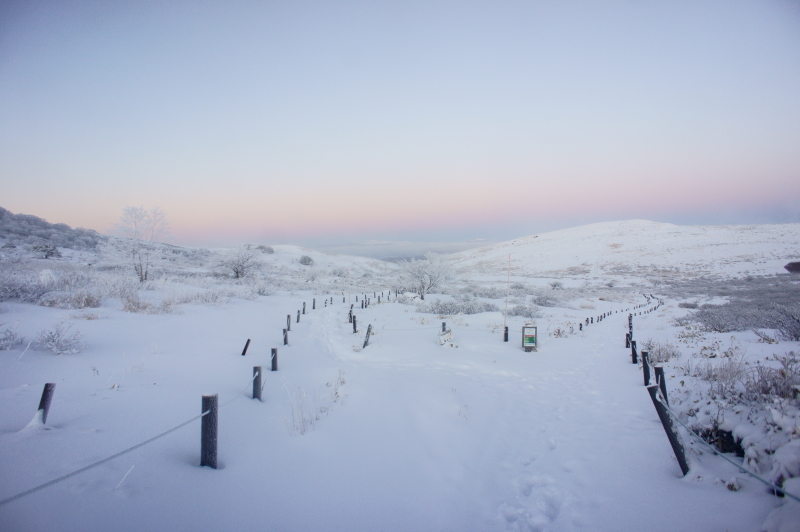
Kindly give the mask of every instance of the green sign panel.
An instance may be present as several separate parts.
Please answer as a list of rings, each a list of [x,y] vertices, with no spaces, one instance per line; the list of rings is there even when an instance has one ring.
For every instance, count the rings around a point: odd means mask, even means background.
[[[531,348],[536,348],[537,344],[537,327],[533,326],[524,326],[523,329],[522,342],[522,346],[527,350]]]

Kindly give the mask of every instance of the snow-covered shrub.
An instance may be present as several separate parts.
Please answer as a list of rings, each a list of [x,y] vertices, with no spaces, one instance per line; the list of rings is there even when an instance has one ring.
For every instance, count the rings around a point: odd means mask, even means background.
[[[250,246],[243,246],[238,249],[235,254],[222,260],[220,266],[231,273],[234,279],[240,279],[250,275],[258,269],[261,264],[256,257],[256,252],[248,247]]]
[[[539,308],[534,305],[516,304],[508,309],[508,316],[519,316],[527,318],[535,318],[539,317]]]
[[[647,339],[642,346],[642,350],[648,352],[649,361],[654,364],[658,364],[667,362],[672,358],[676,358],[680,354],[676,346],[675,346],[669,342],[662,343],[653,341],[652,339]]]
[[[532,302],[536,305],[543,307],[556,307],[559,303],[559,299],[551,295],[546,292],[543,292],[532,295]]]
[[[137,290],[128,293],[121,297],[122,305],[122,310],[126,312],[139,313],[149,313],[152,309],[152,305],[148,302],[142,299]]]
[[[778,368],[762,364],[756,364],[749,373],[745,385],[745,398],[752,401],[766,398],[770,402],[773,398],[792,399],[800,396],[800,355],[790,352],[782,356],[774,355],[773,360],[781,365]]]
[[[23,343],[24,339],[16,330],[16,327],[6,327],[4,330],[0,331],[0,350],[8,350],[15,346]],[[4,325],[0,322],[0,326]]]
[[[800,340],[800,302],[794,302],[785,304],[773,302],[761,302],[755,303],[743,300],[734,300],[724,305],[704,305],[690,318],[699,323],[707,330],[713,332],[722,332],[741,331],[755,329],[776,329],[783,340],[794,341]]]
[[[344,278],[348,276],[348,271],[346,268],[342,267],[336,267],[331,270],[331,275],[337,277]]]
[[[48,243],[44,243],[32,247],[32,251],[36,253],[40,258],[46,259],[53,258],[53,257],[58,258],[62,257],[60,251],[52,244]]]
[[[560,290],[564,288],[562,282],[560,281],[553,281],[549,283],[551,289],[556,290]]]
[[[274,249],[270,246],[260,245],[255,248],[265,254],[274,254]]]
[[[69,332],[72,326],[62,323],[58,323],[50,329],[41,330],[35,341],[36,347],[48,349],[56,354],[70,353],[71,354],[78,353],[86,346],[82,341],[83,335],[76,331]]]
[[[436,314],[445,316],[463,314],[473,314],[498,311],[499,309],[494,303],[482,302],[475,300],[447,301],[436,300],[425,303],[418,306],[418,312]]]
[[[101,299],[95,294],[86,290],[80,290],[73,292],[50,292],[39,298],[38,303],[43,306],[50,307],[70,309],[98,308],[101,304]]]
[[[695,302],[682,302],[678,304],[678,307],[682,308],[693,309],[697,309],[699,305]]]
[[[314,263],[314,261],[310,256],[304,255],[300,257],[299,262],[300,264],[308,266],[312,266]]]

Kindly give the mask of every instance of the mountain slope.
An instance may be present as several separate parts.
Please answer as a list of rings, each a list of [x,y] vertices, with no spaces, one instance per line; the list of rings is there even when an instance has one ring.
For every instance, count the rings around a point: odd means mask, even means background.
[[[599,223],[525,237],[494,245],[458,253],[451,257],[457,270],[492,275],[506,274],[510,263],[511,275],[587,278],[606,276],[661,278],[708,276],[732,277],[785,273],[784,264],[800,257],[800,224],[704,226],[684,226],[640,220]]]

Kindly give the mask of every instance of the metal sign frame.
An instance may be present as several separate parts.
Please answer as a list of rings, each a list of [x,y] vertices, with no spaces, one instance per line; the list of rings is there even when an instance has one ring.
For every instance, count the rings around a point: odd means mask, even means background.
[[[522,346],[525,352],[538,352],[537,348],[538,346],[538,331],[537,326],[525,325],[522,329]]]

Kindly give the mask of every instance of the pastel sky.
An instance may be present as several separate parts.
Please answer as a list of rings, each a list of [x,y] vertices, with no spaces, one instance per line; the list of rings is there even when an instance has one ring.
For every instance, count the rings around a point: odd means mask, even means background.
[[[0,3],[0,207],[107,233],[125,206],[162,207],[171,222],[174,244],[231,245],[247,242],[334,246],[377,239],[449,242],[475,239],[504,240],[584,223],[639,218],[676,223],[800,222],[800,3],[793,1],[421,1],[310,2],[304,1],[7,1]]]

